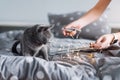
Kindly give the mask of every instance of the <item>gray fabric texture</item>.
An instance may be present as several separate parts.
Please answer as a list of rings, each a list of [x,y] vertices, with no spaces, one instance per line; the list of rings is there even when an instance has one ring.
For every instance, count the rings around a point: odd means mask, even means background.
[[[119,80],[120,78],[120,57],[116,55],[117,54],[119,54],[120,53],[114,53],[117,51],[115,49],[114,52],[111,53],[115,55],[110,55],[109,52],[109,50],[101,53],[100,52],[88,53],[82,53],[80,52],[78,57],[78,53],[74,54],[71,53],[70,54],[68,49],[73,49],[77,48],[88,47],[88,46],[90,42],[94,42],[93,40],[83,39],[79,39],[57,38],[53,38],[53,40],[51,40],[50,47],[50,51],[49,56],[52,57],[50,61],[47,61],[40,58],[35,57],[19,56],[14,56],[10,50],[14,40],[19,38],[19,32],[20,34],[24,31],[8,31],[10,32],[1,33],[0,36],[0,40],[3,41],[0,46],[1,46],[0,51],[0,80]],[[120,47],[119,42],[116,43],[111,46],[117,46],[118,48]],[[64,51],[62,52],[58,53],[60,52],[58,51]],[[93,55],[91,58],[91,54]],[[3,49],[2,47],[3,45]]]

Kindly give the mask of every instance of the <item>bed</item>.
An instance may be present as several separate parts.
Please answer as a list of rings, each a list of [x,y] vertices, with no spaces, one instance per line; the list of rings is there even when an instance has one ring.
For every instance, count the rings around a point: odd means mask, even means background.
[[[104,52],[104,50],[102,53],[98,51],[99,52],[92,52],[84,53],[81,52],[73,54],[69,51],[72,50],[74,50],[79,48],[88,47],[88,46],[90,42],[94,42],[95,40],[86,39],[80,38],[82,39],[63,38],[54,38],[51,40],[50,47],[50,51],[49,55],[50,61],[47,61],[41,58],[33,57],[18,56],[14,56],[12,52],[11,51],[11,47],[14,42],[15,39],[19,38],[19,35],[22,34],[23,30],[17,30],[13,31],[9,31],[1,33],[0,34],[0,80],[119,80],[120,78],[120,65],[119,50],[108,50]],[[119,47],[119,43],[115,43],[117,44],[112,44]]]
[[[76,39],[76,36],[72,38],[63,36],[63,35],[60,31],[62,27],[75,20],[82,16],[85,12],[77,11],[75,12],[63,14],[59,14],[49,13],[48,15],[48,19],[50,24],[55,24],[55,26],[52,31],[54,35],[54,37],[51,41],[49,45],[50,49],[49,56],[49,61],[43,60],[45,59],[35,57],[19,56],[15,56],[11,51],[11,47],[16,39],[19,39],[19,37],[23,32],[23,30],[12,30],[0,33],[0,80],[120,80],[120,57],[119,59],[120,53],[119,47],[119,42],[116,43],[111,46],[116,46],[119,48],[116,50],[105,50],[101,52],[102,51],[84,52],[80,52],[79,49],[89,49],[89,43],[93,42],[99,37],[104,34],[106,34],[111,33],[111,29],[108,25],[106,16],[106,12],[96,21],[88,25],[84,28],[82,29],[81,33],[77,33],[78,37]]]

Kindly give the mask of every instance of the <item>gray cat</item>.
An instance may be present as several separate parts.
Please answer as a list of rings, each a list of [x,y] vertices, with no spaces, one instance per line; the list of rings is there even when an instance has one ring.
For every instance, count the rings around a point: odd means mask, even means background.
[[[14,53],[17,53],[17,55],[26,56],[30,56],[41,57],[41,55],[44,59],[48,60],[48,52],[49,50],[48,45],[47,45],[50,39],[51,37],[52,39],[53,34],[52,36],[51,30],[53,26],[54,25],[35,25],[31,27],[26,29],[23,34],[21,38],[19,38],[21,39],[17,41],[13,44],[12,48],[12,52]],[[17,51],[17,46],[20,42],[20,52]]]

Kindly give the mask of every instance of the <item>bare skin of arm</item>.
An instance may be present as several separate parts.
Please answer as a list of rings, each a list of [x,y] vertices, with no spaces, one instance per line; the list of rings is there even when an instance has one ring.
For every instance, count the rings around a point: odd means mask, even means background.
[[[79,19],[71,23],[64,27],[63,32],[64,35],[67,36],[74,36],[76,33],[76,31],[67,32],[65,29],[68,28],[73,28],[80,29],[91,23],[99,18],[105,10],[111,1],[112,0],[99,0],[95,6],[91,9],[84,15]]]

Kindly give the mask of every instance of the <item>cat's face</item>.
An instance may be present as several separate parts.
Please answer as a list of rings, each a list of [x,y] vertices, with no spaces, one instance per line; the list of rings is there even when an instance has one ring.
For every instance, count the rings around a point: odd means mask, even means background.
[[[37,36],[40,41],[42,40],[42,41],[45,45],[48,41],[49,43],[50,38],[54,37],[53,36],[51,32],[51,30],[52,26],[50,25],[51,26],[44,25],[40,25],[42,26],[38,26],[36,30],[37,30],[38,33]]]
[[[50,38],[53,36],[51,32],[51,30],[53,27],[53,25],[36,25],[32,27],[27,30],[26,29],[26,34],[29,34],[25,36],[28,36],[31,42],[31,43],[40,44],[38,45],[45,44],[48,42],[49,42]]]

